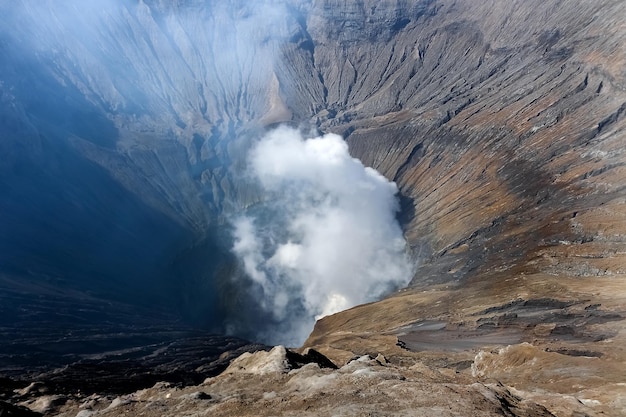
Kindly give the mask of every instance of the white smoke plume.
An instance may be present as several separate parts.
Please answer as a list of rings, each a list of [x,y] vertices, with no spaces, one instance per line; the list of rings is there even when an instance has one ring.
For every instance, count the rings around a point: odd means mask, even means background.
[[[272,343],[301,344],[311,330],[316,319],[365,302],[371,301],[396,288],[407,284],[411,277],[411,267],[405,252],[405,242],[395,215],[398,210],[397,187],[373,169],[366,167],[358,160],[350,156],[347,145],[339,135],[331,134],[305,140],[298,130],[281,126],[264,137],[249,153],[249,172],[264,190],[268,200],[234,222],[234,252],[242,260],[245,270],[259,293],[257,297],[261,307],[270,314],[274,327],[261,337]]]

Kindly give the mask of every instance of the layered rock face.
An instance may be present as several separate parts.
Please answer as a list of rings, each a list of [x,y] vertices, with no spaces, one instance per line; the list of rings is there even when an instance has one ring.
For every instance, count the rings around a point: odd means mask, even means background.
[[[0,6],[9,23],[1,29],[0,98],[3,160],[0,164],[2,198],[2,305],[11,321],[34,322],[16,311],[24,305],[38,318],[78,301],[100,318],[110,301],[119,306],[107,321],[133,322],[132,311],[137,305],[169,326],[181,310],[190,321],[223,331],[222,319],[239,315],[240,290],[228,278],[238,274],[223,225],[226,218],[264,198],[241,177],[249,144],[267,128],[282,122],[344,135],[353,155],[397,183],[402,195],[401,219],[416,271],[409,288],[397,296],[321,320],[307,343],[342,363],[355,354],[384,353],[398,364],[419,360],[435,368],[463,372],[471,380],[495,377],[557,414],[566,407],[559,396],[585,399],[581,413],[622,412],[624,280],[626,269],[626,58],[623,2],[606,0],[578,4],[553,1],[306,1],[244,2],[162,1],[73,3],[23,1]],[[540,380],[528,372],[528,360],[545,373]],[[67,308],[66,317],[81,317],[77,309]],[[45,294],[33,303],[31,293]]]
[[[576,276],[623,274],[623,174],[624,50],[619,46],[620,28],[615,18],[622,5],[612,2],[581,6],[574,17],[570,8],[549,4],[487,2],[483,4],[421,2],[410,6],[363,7],[346,16],[336,11],[346,22],[340,31],[313,30],[315,64],[326,87],[325,107],[335,114],[320,123],[325,128],[345,132],[353,153],[398,182],[404,195],[413,200],[406,228],[408,240],[423,264],[414,282],[455,280],[498,270],[520,269]],[[339,9],[330,1],[319,11],[311,11],[311,24]],[[610,225],[600,226],[599,218],[611,218]],[[403,26],[398,32],[388,33],[390,28]]]

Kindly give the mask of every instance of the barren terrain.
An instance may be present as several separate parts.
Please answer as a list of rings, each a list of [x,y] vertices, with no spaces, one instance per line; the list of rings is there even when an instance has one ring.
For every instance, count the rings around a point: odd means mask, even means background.
[[[50,33],[66,33],[78,10],[69,10],[67,19],[35,24],[52,3],[17,14],[3,4],[0,11],[14,19],[0,46],[0,107],[2,118],[0,210],[5,220],[0,242],[0,325],[14,343],[1,350],[4,367],[23,377],[2,381],[0,414],[17,415],[105,416],[348,415],[484,416],[626,416],[626,12],[624,1],[490,0],[278,1],[287,17],[250,25],[261,10],[234,0],[225,9],[193,0],[172,3],[144,0],[137,5],[103,8],[103,19],[83,23],[94,44],[75,36],[60,40]],[[122,393],[103,386],[93,393],[51,384],[72,366],[34,375],[23,366],[34,351],[47,360],[58,350],[41,349],[41,340],[59,348],[121,332],[145,337],[156,327],[171,336],[178,325],[206,326],[215,317],[246,323],[239,335],[250,336],[263,324],[243,294],[230,248],[219,241],[226,218],[262,200],[257,191],[240,180],[244,151],[255,137],[279,122],[343,135],[353,155],[397,183],[407,252],[417,266],[410,285],[382,300],[319,319],[304,346],[289,350],[232,342],[223,353],[186,346],[140,351],[143,364],[155,364],[161,383],[149,378]],[[215,371],[201,383],[207,369],[192,359],[179,362],[158,354],[178,351],[204,354]],[[111,384],[126,381],[124,356],[114,371],[99,363]],[[37,51],[25,59],[18,38],[36,39]],[[237,358],[224,373],[214,376],[243,351],[265,348]],[[67,364],[85,359],[60,355]],[[124,202],[123,209],[102,202]],[[99,378],[84,371],[79,378]]]

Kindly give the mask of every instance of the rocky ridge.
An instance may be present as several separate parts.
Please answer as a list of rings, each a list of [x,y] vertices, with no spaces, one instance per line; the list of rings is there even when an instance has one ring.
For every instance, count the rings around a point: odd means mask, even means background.
[[[340,368],[334,369],[325,366],[324,357],[315,353],[320,362],[298,363],[294,356],[302,357],[278,345],[270,351],[247,354],[237,359],[219,376],[207,379],[200,385],[182,388],[163,383],[134,393],[113,398],[94,396],[81,399],[64,399],[59,405],[48,408],[60,416],[111,416],[128,414],[149,416],[184,415],[246,416],[293,415],[329,416],[334,415],[406,415],[408,409],[415,415],[469,415],[553,416],[545,408],[496,383],[477,383],[462,375],[442,374],[417,363],[412,366],[398,366],[388,362],[384,356],[378,355],[375,359],[368,355],[353,358]],[[571,399],[573,410],[584,408]],[[54,402],[52,397],[47,397],[46,405]],[[454,395],[454,401],[448,400],[449,395]]]

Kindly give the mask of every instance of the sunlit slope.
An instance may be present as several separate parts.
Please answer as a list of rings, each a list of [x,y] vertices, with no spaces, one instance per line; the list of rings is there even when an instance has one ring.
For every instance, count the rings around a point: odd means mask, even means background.
[[[314,45],[311,66],[325,85],[324,110],[317,116],[323,128],[346,134],[352,153],[396,181],[412,203],[404,202],[407,238],[422,266],[413,282],[449,281],[500,270],[548,273],[571,277],[623,275],[625,270],[626,126],[626,75],[623,69],[626,57],[622,44],[625,34],[621,19],[623,4],[613,1],[563,5],[552,2],[458,2],[436,1],[407,5],[388,1],[383,7],[356,6],[340,12],[332,1],[313,7],[307,20]],[[330,21],[343,30],[323,31]]]

